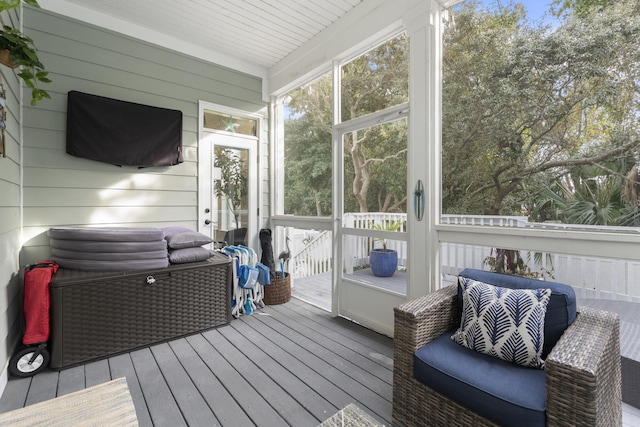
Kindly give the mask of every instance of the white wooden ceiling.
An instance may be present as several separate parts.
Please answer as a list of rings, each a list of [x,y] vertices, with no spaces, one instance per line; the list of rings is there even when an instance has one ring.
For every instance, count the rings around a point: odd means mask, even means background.
[[[65,13],[82,19],[83,15],[93,15],[93,21],[106,21],[113,18],[111,25],[105,25],[117,31],[121,26],[117,22],[130,24],[204,49],[222,54],[262,68],[268,69],[355,7],[363,0],[60,0],[56,1],[44,0],[40,4],[55,11],[73,10],[75,13]],[[67,3],[64,9],[48,6]]]

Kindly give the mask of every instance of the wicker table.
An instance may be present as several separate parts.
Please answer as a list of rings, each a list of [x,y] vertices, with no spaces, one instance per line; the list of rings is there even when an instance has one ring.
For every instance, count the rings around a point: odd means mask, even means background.
[[[356,405],[351,403],[328,419],[321,423],[318,427],[384,427],[384,425],[380,423]]]

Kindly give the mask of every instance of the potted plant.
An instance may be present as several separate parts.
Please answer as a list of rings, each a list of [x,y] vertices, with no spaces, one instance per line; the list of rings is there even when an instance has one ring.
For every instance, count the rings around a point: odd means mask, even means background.
[[[494,272],[519,276],[536,279],[543,280],[547,277],[553,279],[553,272],[540,267],[540,272],[531,270],[527,262],[531,260],[529,254],[526,261],[522,256],[520,251],[516,250],[496,248],[492,248],[489,256],[484,259],[484,264],[490,267],[490,271]],[[542,253],[534,253],[535,265],[541,265],[542,259]],[[547,254],[547,261],[550,265],[552,260],[550,254]]]
[[[51,98],[46,90],[39,88],[38,83],[49,83],[48,73],[39,59],[32,39],[16,29],[5,24],[0,32],[0,63],[12,68],[22,67],[17,74],[24,81],[26,86],[32,90],[32,96],[31,105],[36,105],[37,102],[45,98]],[[0,12],[20,6],[20,0],[2,0],[0,3]],[[40,7],[36,0],[22,0],[26,3],[35,7]]]
[[[382,243],[382,248],[372,248],[370,254],[370,266],[374,275],[380,277],[390,277],[394,275],[397,269],[398,254],[396,250],[387,248],[387,238],[376,238],[375,240]],[[371,223],[371,229],[382,231],[399,231],[404,223],[401,219],[396,221],[383,221],[381,224]]]

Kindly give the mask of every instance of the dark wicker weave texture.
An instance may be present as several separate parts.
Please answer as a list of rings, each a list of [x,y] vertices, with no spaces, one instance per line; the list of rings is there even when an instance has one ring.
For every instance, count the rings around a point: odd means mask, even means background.
[[[284,280],[281,272],[276,272],[276,279],[271,280],[271,284],[264,287],[264,293],[263,302],[268,305],[274,305],[286,303],[291,299],[291,294],[290,277],[289,273],[285,273]]]
[[[547,426],[621,426],[622,411],[619,330],[619,320],[616,314],[581,308],[575,322],[567,329],[546,360],[547,392]],[[395,308],[393,400],[393,417],[407,426],[494,426],[496,425],[436,392],[413,378],[413,356],[415,351],[443,333],[459,325],[455,284]]]
[[[231,264],[228,258],[220,255],[204,262],[177,265],[163,269],[117,274],[102,274],[60,269],[51,284],[52,329],[51,334],[51,367],[56,369],[67,367],[116,354],[226,324],[230,321]],[[150,275],[156,280],[151,285],[147,282]]]

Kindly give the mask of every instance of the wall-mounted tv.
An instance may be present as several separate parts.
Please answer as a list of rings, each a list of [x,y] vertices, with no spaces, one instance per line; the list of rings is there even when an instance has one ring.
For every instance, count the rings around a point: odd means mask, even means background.
[[[120,166],[152,167],[157,166],[172,166],[183,162],[182,151],[182,111],[174,110],[133,103],[75,91],[68,91],[66,148],[67,154]]]

